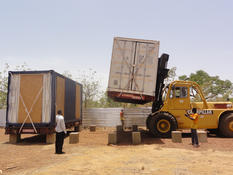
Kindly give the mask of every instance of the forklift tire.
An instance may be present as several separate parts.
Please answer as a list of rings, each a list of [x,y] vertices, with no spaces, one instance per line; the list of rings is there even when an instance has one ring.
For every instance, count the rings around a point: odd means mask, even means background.
[[[152,134],[156,137],[160,137],[164,138],[171,137],[171,131],[173,131],[177,129],[177,123],[175,118],[171,115],[167,113],[159,113],[153,116],[152,117],[150,121],[149,127]]]
[[[233,137],[233,113],[230,113],[230,114],[223,116],[223,117],[220,122],[219,127],[220,134],[225,137]]]
[[[150,129],[149,125],[152,117],[151,114],[147,117],[146,121],[146,125],[147,129],[149,129],[150,131]]]

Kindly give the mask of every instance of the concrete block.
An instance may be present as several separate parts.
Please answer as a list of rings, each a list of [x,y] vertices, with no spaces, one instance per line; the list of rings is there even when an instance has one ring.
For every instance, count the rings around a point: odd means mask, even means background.
[[[46,142],[47,144],[51,144],[55,143],[56,138],[56,134],[54,133],[52,134],[47,134],[46,137]]]
[[[132,132],[132,143],[135,144],[140,144],[141,142],[141,136],[140,132]]]
[[[118,132],[122,132],[123,130],[123,129],[122,125],[117,125],[116,128],[117,133]]]
[[[180,131],[172,131],[172,142],[177,143],[182,143],[182,132]]]
[[[197,131],[198,137],[199,142],[202,143],[206,143],[207,141],[207,132],[205,131]]]
[[[111,133],[109,133],[108,136],[108,144],[117,144],[117,133],[115,132]]]
[[[79,143],[79,132],[71,132],[69,136],[69,142],[70,144],[74,144]]]
[[[138,131],[138,125],[132,125],[133,131]]]
[[[91,132],[95,132],[96,130],[96,125],[90,125],[90,130]]]
[[[20,141],[21,137],[21,135],[19,134],[10,134],[9,137],[9,142],[12,143],[18,143]]]

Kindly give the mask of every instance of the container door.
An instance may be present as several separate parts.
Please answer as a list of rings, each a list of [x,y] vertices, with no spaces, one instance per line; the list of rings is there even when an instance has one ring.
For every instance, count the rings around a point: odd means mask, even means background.
[[[18,123],[23,123],[23,122],[27,123],[31,123],[30,119],[30,117],[33,123],[38,123],[42,122],[42,111],[43,91],[43,74],[23,74],[21,75],[20,76],[20,87],[19,102],[18,119]]]
[[[131,84],[133,67],[134,60],[135,50],[136,43],[131,41],[121,40],[116,40],[115,38],[113,48],[113,53],[112,57],[110,75],[109,84],[109,88],[125,90],[131,90],[132,86]]]
[[[154,93],[156,85],[157,74],[158,54],[158,46],[156,47],[154,43],[145,43],[137,42],[136,47],[136,53],[133,66],[133,71],[132,90],[134,91],[138,91],[148,95],[154,96]]]

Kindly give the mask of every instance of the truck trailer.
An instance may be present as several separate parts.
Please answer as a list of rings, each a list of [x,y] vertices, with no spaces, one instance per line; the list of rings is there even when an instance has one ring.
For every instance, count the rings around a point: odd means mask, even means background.
[[[61,110],[64,116],[65,124],[67,128],[73,127],[77,130],[79,126],[82,122],[82,85],[52,70],[47,70],[45,71],[10,71],[8,78],[7,109],[6,116],[6,122],[5,133],[12,135],[20,136],[20,134],[44,134],[49,135],[55,132],[55,118],[57,110]]]

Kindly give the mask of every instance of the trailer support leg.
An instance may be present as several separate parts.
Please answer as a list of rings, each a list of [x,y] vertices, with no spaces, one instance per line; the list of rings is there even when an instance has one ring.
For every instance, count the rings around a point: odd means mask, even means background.
[[[19,134],[10,134],[9,137],[9,142],[14,144],[19,142],[21,138],[21,135]]]
[[[47,134],[46,137],[46,142],[47,144],[51,144],[55,143],[55,134]]]

